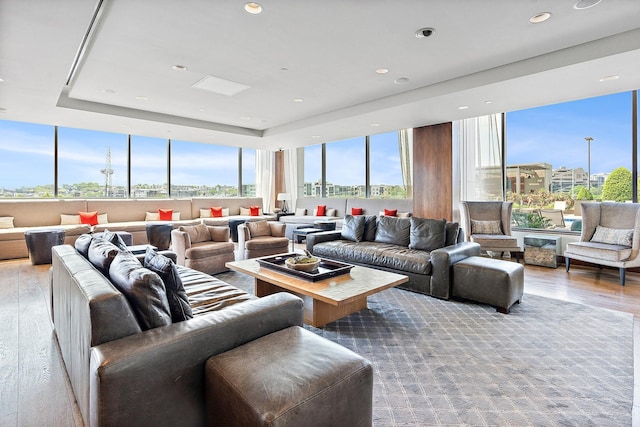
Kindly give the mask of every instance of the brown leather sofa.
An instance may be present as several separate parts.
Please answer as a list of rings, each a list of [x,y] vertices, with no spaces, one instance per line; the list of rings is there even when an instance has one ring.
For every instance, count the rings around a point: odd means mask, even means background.
[[[76,247],[65,244],[52,248],[51,303],[52,321],[64,364],[83,419],[86,426],[202,426],[207,424],[207,404],[205,396],[205,364],[211,357],[259,339],[267,340],[275,332],[303,325],[303,305],[301,299],[286,292],[258,298],[209,275],[168,262],[147,264],[147,259],[163,259],[150,251],[145,255],[144,266],[159,268],[158,279],[148,269],[133,266],[138,260],[129,253],[90,235],[82,235],[76,242]],[[176,284],[178,277],[184,286],[184,294],[169,291],[171,283]],[[372,395],[372,387],[359,387],[358,394]],[[322,337],[316,346],[335,345]],[[176,305],[185,319],[174,320]],[[329,368],[327,374],[329,380],[340,382]],[[371,406],[359,408],[371,417]],[[305,369],[305,362],[290,369]]]
[[[409,281],[398,287],[443,299],[449,299],[451,295],[452,280],[451,273],[453,264],[468,257],[480,254],[480,245],[472,242],[463,242],[458,223],[412,217],[402,218],[368,215],[356,216],[346,215],[341,230],[315,233],[307,236],[307,250],[316,256],[393,272],[408,276]],[[437,240],[433,234],[438,234]],[[434,231],[437,226],[438,232]]]

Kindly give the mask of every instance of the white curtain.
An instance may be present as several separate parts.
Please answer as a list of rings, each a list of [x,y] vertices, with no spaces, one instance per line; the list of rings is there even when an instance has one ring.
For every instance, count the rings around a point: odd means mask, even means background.
[[[402,177],[406,198],[413,198],[413,176],[412,172],[413,156],[413,129],[403,129],[398,131],[398,138],[400,162]]]
[[[453,175],[461,177],[458,190],[459,200],[502,200],[502,161],[501,157],[502,149],[502,115],[497,113],[492,115],[472,118],[454,122],[453,132],[454,144],[458,151],[457,160],[457,168],[459,173]]]
[[[275,160],[275,153],[271,151],[256,149],[256,197],[263,197],[263,212],[273,212],[276,197],[275,192],[274,172]]]
[[[296,201],[298,197],[298,180],[297,148],[284,150],[283,163],[284,171],[284,191],[290,195],[290,200],[287,201],[288,206],[290,211],[295,212]]]

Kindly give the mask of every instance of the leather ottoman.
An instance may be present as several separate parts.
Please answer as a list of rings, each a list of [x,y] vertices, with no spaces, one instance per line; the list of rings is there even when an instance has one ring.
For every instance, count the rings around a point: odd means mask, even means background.
[[[372,394],[373,384],[372,367],[367,360],[347,349],[298,326],[293,326],[268,335],[208,359],[205,368],[208,421],[210,426],[268,426],[272,427],[293,426],[297,427],[332,426],[372,426]]]
[[[502,260],[476,256],[472,256],[453,264],[453,278],[452,297],[470,300],[495,306],[498,312],[508,314],[513,303],[519,303],[523,295],[524,281],[524,267],[518,263]]]

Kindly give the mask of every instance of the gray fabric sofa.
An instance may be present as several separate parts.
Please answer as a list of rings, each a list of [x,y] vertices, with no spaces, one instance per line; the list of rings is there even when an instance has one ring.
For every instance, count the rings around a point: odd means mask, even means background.
[[[60,245],[52,249],[51,314],[57,339],[67,373],[86,426],[114,426],[143,425],[166,426],[201,426],[206,424],[206,412],[204,365],[210,357],[286,328],[303,325],[303,304],[298,297],[283,292],[260,299],[206,274],[180,266],[176,268],[186,291],[194,318],[148,329],[138,306],[113,284],[113,271],[110,279],[99,271],[91,262],[70,245]],[[119,251],[108,270],[113,270],[119,256],[127,257]],[[150,312],[149,319],[162,317],[157,313]]]
[[[458,223],[420,218],[399,218],[370,215],[357,216],[347,215],[341,230],[315,233],[307,236],[307,250],[316,256],[403,274],[409,277],[409,281],[399,287],[443,299],[450,299],[452,282],[451,273],[453,264],[468,257],[480,255],[480,245],[472,242],[462,242]]]

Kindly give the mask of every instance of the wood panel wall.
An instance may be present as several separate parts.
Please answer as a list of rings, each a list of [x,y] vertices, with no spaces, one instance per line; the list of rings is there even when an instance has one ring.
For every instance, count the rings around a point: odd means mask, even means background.
[[[274,166],[274,192],[275,208],[282,208],[282,202],[277,201],[277,194],[285,192],[284,177],[285,170],[284,163],[284,151],[275,151]]]
[[[453,216],[452,207],[453,188],[452,175],[452,122],[413,129],[413,203],[414,207],[413,214],[418,217],[431,218],[444,218],[451,221]]]

